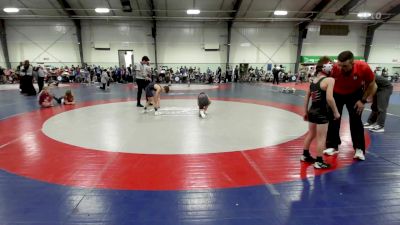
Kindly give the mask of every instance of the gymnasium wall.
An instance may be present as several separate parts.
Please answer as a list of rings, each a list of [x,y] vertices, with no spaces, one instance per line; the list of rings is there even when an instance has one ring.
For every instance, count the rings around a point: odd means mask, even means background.
[[[374,39],[372,44],[371,49],[369,60],[369,64],[374,68],[377,66],[389,68],[389,73],[398,72],[400,73],[400,25],[392,25],[388,24],[382,26],[375,32]]]
[[[147,55],[150,59],[154,61],[154,42],[151,33],[151,22],[148,21],[142,22],[131,21],[127,22],[122,21],[86,20],[82,22],[82,37],[84,45],[84,56],[86,63],[91,64],[109,66],[119,65],[118,58],[118,50],[134,50],[134,61],[138,62],[142,56]],[[109,43],[110,47],[110,51],[99,50],[95,50],[93,46],[97,43]]]
[[[67,64],[76,63],[79,55],[78,47],[75,35],[75,28],[72,22],[62,21],[54,21],[48,22],[41,20],[37,21],[17,20],[6,20],[6,27],[8,47],[10,60],[13,67],[25,59],[35,62],[49,62],[52,64]]]
[[[308,26],[307,37],[304,39],[303,44],[302,55],[311,56],[315,55],[320,56],[326,55],[331,56],[337,55],[341,52],[347,50],[352,51],[354,55],[359,56],[363,56],[364,52],[365,38],[366,26],[359,24],[349,25],[349,32],[347,36],[326,36],[320,35],[320,24],[312,24]]]
[[[157,39],[158,61],[160,65],[166,65],[173,68],[183,65],[201,67],[203,71],[208,67],[215,69],[220,65],[224,70],[227,54],[227,22],[157,22]],[[28,59],[34,64],[41,63],[54,66],[80,64],[79,55],[79,45],[77,41],[75,27],[72,21],[16,20],[6,20],[6,29],[10,60],[14,68],[20,60]],[[230,64],[234,65],[241,63],[249,63],[255,67],[267,66],[265,64],[281,64],[293,71],[296,58],[297,44],[297,30],[296,23],[282,22],[255,23],[251,22],[238,22],[233,24],[231,42]],[[134,61],[136,62],[144,55],[148,55],[154,62],[154,45],[151,33],[151,21],[126,21],[82,20],[82,31],[83,47],[85,61],[89,64],[108,66],[118,65],[118,50],[134,50]],[[335,55],[344,50],[350,50],[359,56],[363,55],[365,41],[366,25],[358,24],[351,24],[349,36],[319,36],[319,24],[310,24],[308,33],[303,45],[302,55]],[[384,25],[376,31],[369,61],[372,66],[384,66],[391,67],[399,65],[400,57],[400,27],[393,25]],[[109,43],[110,51],[94,50],[95,43]],[[220,47],[219,51],[205,51],[204,44],[216,44]],[[0,54],[0,65],[5,66],[3,54]]]
[[[227,48],[226,44],[227,40],[227,26],[225,22],[218,23],[212,22],[157,22],[157,41],[158,61],[160,65],[165,65],[174,69],[179,66],[183,65],[200,67],[204,72],[209,67],[215,70],[218,66],[225,67],[227,55]],[[219,46],[219,51],[206,51],[204,46],[209,44]]]
[[[10,60],[13,66],[17,65],[20,60],[28,59],[35,63],[41,62],[50,65],[58,66],[65,65],[80,64],[79,53],[79,44],[76,37],[76,30],[74,24],[68,21],[58,21],[48,22],[40,20],[36,21],[11,20],[6,22],[7,36],[9,50]],[[118,49],[134,49],[136,54],[142,56],[146,53],[150,58],[154,58],[154,51],[153,40],[151,36],[150,22],[142,23],[137,23],[131,22],[127,23],[119,22],[95,21],[82,21],[82,37],[84,57],[85,61],[89,64],[108,66],[118,65]],[[97,50],[93,49],[96,42],[105,42],[109,43],[110,51]]]
[[[297,35],[296,28],[294,23],[234,23],[232,30],[231,53],[230,62],[235,64],[240,63],[249,63],[259,67],[264,66],[267,64],[282,64],[287,68],[293,70],[296,59],[296,51]]]

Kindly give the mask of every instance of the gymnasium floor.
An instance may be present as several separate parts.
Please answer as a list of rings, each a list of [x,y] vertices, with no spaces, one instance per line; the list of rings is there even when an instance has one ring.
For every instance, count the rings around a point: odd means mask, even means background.
[[[180,224],[217,225],[289,225],[293,224],[334,225],[400,225],[400,98],[397,86],[392,96],[384,134],[365,133],[368,146],[365,162],[352,161],[353,153],[346,114],[342,122],[342,142],[340,155],[326,158],[334,167],[329,170],[316,170],[310,165],[298,161],[302,151],[302,142],[308,125],[301,118],[304,91],[299,90],[294,94],[279,93],[280,88],[267,84],[223,84],[219,86],[173,86],[170,94],[162,96],[161,116],[154,116],[152,112],[145,114],[135,106],[136,88],[131,84],[114,84],[109,91],[100,91],[98,87],[75,84],[51,89],[59,97],[68,87],[73,90],[77,102],[76,106],[58,106],[48,109],[39,109],[36,97],[21,96],[14,86],[3,88],[0,93],[0,225],[64,225],[68,224],[147,225],[176,225]],[[200,119],[196,112],[196,97],[203,90],[213,99],[207,119]],[[303,83],[298,89],[307,88]],[[366,110],[363,117],[369,116]]]

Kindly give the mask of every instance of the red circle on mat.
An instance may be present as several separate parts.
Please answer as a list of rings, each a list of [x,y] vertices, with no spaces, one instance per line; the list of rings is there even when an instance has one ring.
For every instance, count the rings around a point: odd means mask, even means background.
[[[50,183],[81,187],[134,190],[184,190],[239,187],[286,182],[302,179],[310,176],[319,175],[352,164],[354,151],[352,147],[348,123],[342,125],[343,132],[341,135],[343,142],[339,156],[325,158],[334,167],[329,170],[315,170],[308,164],[300,163],[299,158],[302,152],[303,136],[288,142],[264,148],[250,149],[243,151],[205,154],[169,155],[141,154],[110,152],[87,149],[59,142],[48,137],[41,131],[43,123],[52,116],[65,111],[93,105],[125,101],[131,101],[131,99],[116,99],[88,102],[76,105],[37,110],[19,115],[0,121],[0,168],[14,174]],[[241,102],[276,107],[302,115],[302,107],[287,104],[247,99],[223,98],[216,98],[216,100]],[[370,142],[369,136],[366,135],[367,147]],[[169,99],[185,99],[185,97],[173,98]],[[132,111],[136,109],[132,102]]]

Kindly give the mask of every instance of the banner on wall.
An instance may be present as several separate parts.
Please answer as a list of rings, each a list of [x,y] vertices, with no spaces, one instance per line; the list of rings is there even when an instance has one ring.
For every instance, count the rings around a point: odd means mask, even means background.
[[[300,58],[300,62],[303,63],[317,63],[321,56],[301,56]],[[360,56],[354,56],[355,61],[356,60],[360,60],[365,61],[364,57]],[[327,56],[331,59],[335,61],[337,61],[337,56]]]

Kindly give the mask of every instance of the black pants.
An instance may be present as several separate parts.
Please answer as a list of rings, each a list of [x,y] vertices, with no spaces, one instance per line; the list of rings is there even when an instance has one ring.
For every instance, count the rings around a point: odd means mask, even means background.
[[[23,93],[26,93],[28,95],[36,95],[36,91],[33,85],[33,76],[30,76],[26,75],[25,77],[24,75],[24,80],[23,84],[24,90],[23,88]]]
[[[378,124],[376,125],[384,126],[385,124],[386,116],[386,112],[389,104],[389,100],[391,95],[393,91],[393,86],[391,86],[377,91],[376,95],[374,96],[372,106],[371,104],[371,109],[372,111],[368,119],[368,123],[372,124],[376,122]]]
[[[27,93],[26,90],[26,76],[20,76],[20,84],[19,88],[20,86],[20,91],[22,94]]]
[[[345,95],[341,95],[334,93],[334,98],[339,112],[341,115],[345,104],[349,114],[350,126],[350,131],[354,149],[358,149],[365,150],[365,145],[364,130],[361,118],[361,115],[359,115],[354,107],[357,101],[361,99],[364,92],[361,89],[353,93]],[[341,118],[337,120],[332,120],[329,122],[326,143],[326,148],[337,148],[341,143],[340,134],[339,136],[340,128]]]
[[[273,85],[276,81],[277,84],[279,84],[279,75],[274,75],[273,81]]]
[[[107,81],[107,83],[102,83],[102,87],[99,88],[105,90],[107,84],[107,87],[111,86],[110,85],[110,81]]]
[[[43,90],[44,82],[44,77],[38,77],[37,84],[38,82],[39,92],[41,92],[42,88]]]
[[[142,92],[150,82],[151,81],[148,81],[144,79],[136,79],[137,87],[138,85],[137,100],[137,105],[141,104],[140,103],[140,99],[141,99]]]
[[[209,84],[212,84],[213,82],[213,77],[211,76],[209,76],[208,81]]]
[[[127,76],[127,82],[132,83],[133,81],[133,76]]]

